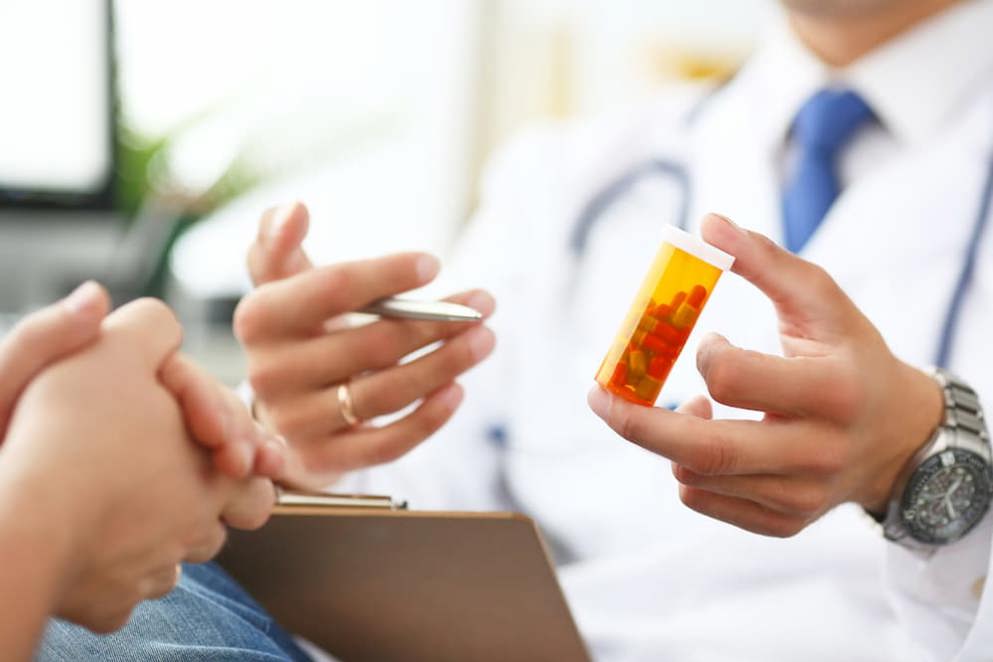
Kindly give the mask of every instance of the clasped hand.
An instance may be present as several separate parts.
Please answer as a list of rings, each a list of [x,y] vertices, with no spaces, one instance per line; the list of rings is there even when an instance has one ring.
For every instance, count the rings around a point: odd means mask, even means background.
[[[56,614],[97,631],[109,631],[124,625],[137,602],[165,594],[177,583],[180,561],[203,562],[217,553],[225,540],[225,525],[254,529],[266,520],[275,498],[269,477],[278,477],[283,469],[283,446],[256,426],[237,398],[177,353],[182,332],[171,312],[159,301],[143,300],[128,304],[106,318],[109,302],[100,286],[88,282],[67,299],[24,319],[0,344],[0,464],[7,521],[17,521],[23,545],[35,540],[34,563],[46,562],[57,577],[50,607]]]

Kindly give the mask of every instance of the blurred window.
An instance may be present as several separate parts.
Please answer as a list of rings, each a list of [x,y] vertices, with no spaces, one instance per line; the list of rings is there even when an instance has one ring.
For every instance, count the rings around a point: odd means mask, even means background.
[[[112,163],[111,141],[107,19],[104,0],[3,0],[0,4],[0,76],[4,91],[0,109],[0,189],[34,192],[85,194],[103,189]]]

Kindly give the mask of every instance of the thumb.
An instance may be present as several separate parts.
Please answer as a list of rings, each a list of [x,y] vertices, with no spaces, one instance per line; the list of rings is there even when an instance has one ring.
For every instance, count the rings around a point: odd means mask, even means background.
[[[23,319],[0,343],[0,440],[4,434],[18,398],[35,377],[51,364],[96,340],[100,333],[101,324],[109,309],[109,298],[105,290],[95,282],[89,281],[80,286],[66,298]]]
[[[297,201],[288,205],[267,210],[261,218],[257,236],[248,253],[248,267],[253,283],[257,286],[271,281],[278,280],[294,275],[311,268],[312,264],[302,248],[302,241],[306,236],[309,226],[309,213],[305,206]]]
[[[743,229],[725,217],[709,213],[702,223],[702,235],[705,241],[732,255],[736,259],[731,270],[749,281],[765,294],[774,304],[781,320],[803,328],[820,332],[831,330],[848,320],[855,309],[854,305],[829,275],[819,266],[804,260],[778,246],[764,235]]]
[[[677,413],[681,413],[708,420],[712,419],[713,415],[713,409],[710,401],[706,396],[698,395],[683,403],[676,409]]]

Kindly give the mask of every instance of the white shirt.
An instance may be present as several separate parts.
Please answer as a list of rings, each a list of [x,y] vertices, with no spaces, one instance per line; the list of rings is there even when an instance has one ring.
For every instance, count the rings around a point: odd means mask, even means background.
[[[569,251],[569,236],[589,199],[632,165],[662,154],[681,161],[692,176],[691,220],[715,210],[779,239],[779,194],[791,118],[810,94],[838,77],[861,92],[882,120],[880,129],[862,132],[844,158],[845,190],[803,253],[827,268],[882,331],[896,354],[917,365],[929,364],[993,149],[993,57],[986,38],[993,26],[993,2],[965,2],[894,41],[845,72],[827,72],[782,28],[775,29],[762,50],[731,84],[712,99],[690,130],[680,123],[688,107],[669,94],[643,108],[588,123],[535,130],[496,157],[486,182],[482,206],[456,266],[461,284],[491,287],[501,303],[493,324],[499,339],[494,358],[467,379],[467,402],[451,426],[397,463],[353,476],[351,487],[409,497],[415,508],[516,509],[534,516],[555,551],[565,592],[597,659],[707,661],[832,660],[993,660],[993,605],[977,601],[971,587],[989,564],[990,524],[924,562],[884,543],[874,525],[854,507],[842,506],[791,540],[764,539],[690,512],[680,504],[667,462],[617,438],[585,408],[585,393],[656,248],[661,224],[676,221],[680,187],[662,177],[635,187],[596,224],[580,262]],[[701,332],[719,330],[740,346],[778,352],[775,318],[768,302],[739,278],[725,275],[663,391],[663,404],[704,391],[690,355]],[[993,373],[989,339],[993,333],[993,311],[980,303],[993,295],[993,240],[987,236],[950,367],[974,385],[993,412]],[[489,433],[498,426],[506,432],[498,444]]]
[[[931,139],[961,118],[976,95],[993,80],[993,50],[989,43],[993,22],[993,5],[987,2],[966,2],[871,53],[843,71],[832,70],[807,51],[783,24],[769,47],[753,64],[752,71],[767,84],[758,86],[763,94],[770,94],[774,84],[778,93],[769,95],[776,103],[762,128],[764,138],[771,146],[779,142],[785,146],[782,157],[783,177],[787,178],[793,157],[788,128],[803,102],[823,86],[837,86],[852,89],[861,95],[875,113],[879,122],[869,124],[856,136],[841,157],[840,174],[843,184],[870,178],[891,159]],[[888,551],[887,579],[894,592],[895,606],[907,626],[930,651],[933,659],[950,659],[965,641],[973,625],[990,563],[991,517],[961,542],[941,550],[928,560],[894,545]]]

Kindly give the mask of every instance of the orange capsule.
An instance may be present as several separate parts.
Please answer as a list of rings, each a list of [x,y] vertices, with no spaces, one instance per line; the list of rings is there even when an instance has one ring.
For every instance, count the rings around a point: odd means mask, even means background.
[[[659,320],[647,313],[639,322],[639,330],[649,334],[652,333],[659,323]]]
[[[629,362],[629,370],[630,378],[634,380],[640,379],[647,373],[648,365],[648,360],[644,351],[637,351],[631,352]]]
[[[685,339],[684,335],[680,329],[668,323],[661,323],[656,328],[652,335],[661,339],[666,344],[672,346],[679,346]]]
[[[656,335],[649,334],[643,339],[642,346],[654,353],[663,353],[670,349],[668,342],[664,339]]]
[[[647,372],[648,376],[653,378],[659,381],[663,381],[671,368],[675,355],[671,357],[663,355],[654,356],[651,361]]]
[[[698,310],[692,306],[687,302],[681,305],[672,316],[672,324],[678,329],[686,329],[692,327],[695,323],[698,316]]]
[[[610,381],[611,385],[618,387],[623,387],[626,383],[627,379],[628,365],[625,361],[617,363],[613,374]]]
[[[706,297],[707,291],[703,286],[695,284],[686,302],[691,306],[699,310],[701,307]]]
[[[635,393],[640,399],[649,404],[654,404],[661,390],[662,384],[661,380],[650,377],[644,377],[635,389]]]

